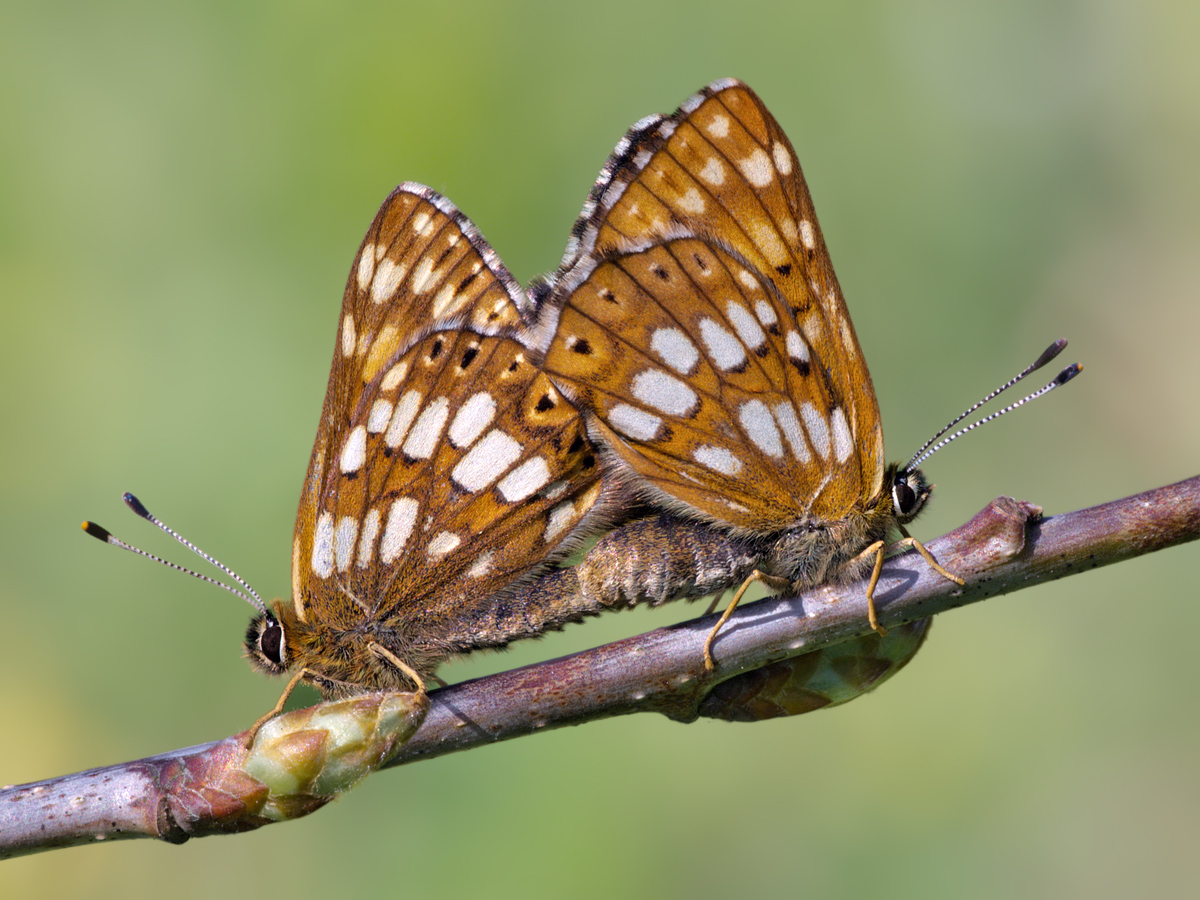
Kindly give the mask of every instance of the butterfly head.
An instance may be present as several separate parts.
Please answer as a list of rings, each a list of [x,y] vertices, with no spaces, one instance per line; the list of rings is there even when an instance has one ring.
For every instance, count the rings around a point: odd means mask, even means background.
[[[396,630],[383,625],[343,629],[334,627],[324,620],[305,621],[301,619],[292,605],[277,599],[270,608],[251,619],[244,642],[245,654],[254,668],[271,675],[299,672],[301,680],[316,687],[327,700],[378,690],[423,690],[417,679],[431,676],[446,653],[419,647]]]

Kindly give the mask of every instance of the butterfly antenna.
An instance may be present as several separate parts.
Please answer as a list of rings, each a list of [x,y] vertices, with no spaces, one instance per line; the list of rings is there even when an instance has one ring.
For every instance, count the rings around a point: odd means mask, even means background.
[[[131,551],[175,570],[207,582],[234,594],[264,613],[269,613],[260,596],[249,584],[228,567],[200,549],[149,512],[133,493],[125,493],[122,499],[133,512],[155,525],[211,564],[222,571],[245,589],[245,593],[225,583],[159,557],[117,538],[108,531],[94,522],[84,521],[81,526],[87,534],[106,543]]]
[[[1082,366],[1073,363],[1065,368],[1048,384],[1033,393],[958,430],[943,440],[939,439],[975,411],[1054,359],[1067,345],[1067,340],[1059,339],[1052,344],[1031,364],[1017,375],[975,403],[940,430],[923,445],[906,465],[903,471],[910,471],[938,450],[964,434],[1050,392],[1069,381],[1082,371]]]

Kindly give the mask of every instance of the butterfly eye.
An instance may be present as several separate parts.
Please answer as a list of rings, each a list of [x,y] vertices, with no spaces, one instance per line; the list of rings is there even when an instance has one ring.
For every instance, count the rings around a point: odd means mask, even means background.
[[[284,656],[283,635],[282,629],[278,622],[269,616],[263,623],[263,629],[259,638],[260,649],[269,659],[282,665]]]
[[[279,674],[287,669],[286,654],[286,644],[282,627],[274,616],[268,613],[256,617],[251,621],[246,637],[246,649],[251,660],[270,673]]]
[[[919,470],[905,471],[901,470],[896,476],[893,482],[892,493],[894,512],[901,524],[905,524],[917,516],[923,507],[930,493],[930,489]]]
[[[917,498],[916,494],[903,478],[898,478],[893,487],[893,499],[896,512],[902,516],[910,515],[917,504]]]

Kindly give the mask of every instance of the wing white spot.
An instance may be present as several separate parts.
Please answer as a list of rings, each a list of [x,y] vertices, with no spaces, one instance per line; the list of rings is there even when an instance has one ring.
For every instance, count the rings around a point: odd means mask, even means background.
[[[380,390],[383,392],[388,392],[395,389],[403,380],[406,376],[408,371],[408,361],[403,361],[391,367],[385,375],[380,384]]]
[[[651,337],[651,347],[666,364],[681,374],[687,375],[692,373],[699,359],[699,351],[693,343],[682,330],[675,328],[656,328]]]
[[[485,390],[471,396],[458,410],[449,428],[449,438],[455,448],[463,448],[473,443],[494,418],[496,410],[496,403],[493,397]]]
[[[724,183],[725,177],[725,166],[715,157],[710,157],[703,167],[700,171],[700,176],[704,181],[713,186],[720,186]]]
[[[801,417],[813,447],[822,458],[828,459],[830,455],[830,438],[828,425],[824,418],[811,402],[805,402],[801,407],[800,411]]]
[[[538,491],[550,481],[550,469],[545,459],[539,455],[528,460],[507,474],[496,486],[507,502],[514,503],[521,501]]]
[[[726,313],[742,342],[753,351],[762,345],[766,339],[765,334],[760,325],[748,310],[740,304],[732,300],[727,304]]]
[[[801,326],[806,340],[809,346],[821,346],[824,335],[824,327],[820,315],[814,312],[807,316]]]
[[[815,232],[811,222],[806,219],[802,219],[799,223],[800,236],[804,246],[807,250],[812,251],[815,246]]]
[[[448,414],[448,400],[443,395],[428,404],[417,419],[402,448],[402,452],[410,459],[426,459],[430,458],[440,439]]]
[[[755,399],[743,404],[739,412],[739,421],[751,440],[761,451],[774,458],[782,458],[783,449],[778,429],[769,409],[762,401]]]
[[[728,137],[730,121],[727,116],[718,114],[713,116],[704,129],[712,136],[718,139]]]
[[[859,352],[855,345],[854,337],[848,319],[843,317],[838,320],[839,333],[844,350],[847,355],[852,358],[859,356]],[[831,306],[834,301],[832,299],[834,295],[831,294]]]
[[[364,519],[358,550],[357,559],[357,567],[364,568],[370,564],[374,549],[375,541],[378,535],[380,524],[380,514],[377,508],[371,508]]]
[[[434,268],[434,261],[428,256],[424,256],[418,262],[414,268],[410,284],[411,291],[415,294],[425,293],[432,289],[440,280],[442,273]]]
[[[398,402],[384,438],[387,445],[392,448],[396,448],[404,440],[420,406],[422,396],[417,390],[408,390]]]
[[[456,294],[456,285],[448,281],[438,292],[431,306],[432,315],[436,318],[442,318],[455,311],[462,301]]]
[[[383,563],[390,564],[399,556],[412,532],[420,506],[418,501],[411,497],[402,497],[395,500],[391,505],[380,546],[380,558]]]
[[[485,576],[491,571],[494,557],[494,551],[489,550],[481,554],[477,558],[466,572],[466,577],[471,578],[480,578]]]
[[[831,416],[831,421],[834,457],[838,463],[844,463],[851,457],[853,450],[853,440],[843,411],[840,407],[834,409]]]
[[[547,544],[553,543],[562,531],[566,529],[576,518],[576,513],[574,501],[565,501],[552,509],[549,515],[547,524],[544,534],[544,539]]]
[[[364,291],[370,283],[375,267],[375,246],[371,244],[365,244],[361,251],[356,273],[357,286],[359,291]]]
[[[700,332],[709,354],[717,368],[723,371],[729,371],[743,364],[746,359],[744,348],[734,335],[713,319],[703,318],[700,322]]]
[[[685,416],[693,412],[698,402],[696,393],[683,382],[662,370],[648,369],[639,373],[633,378],[631,388],[634,397],[646,405],[654,408],[665,414],[680,417]]]
[[[798,332],[789,330],[786,336],[786,344],[789,356],[798,361],[805,363],[809,362],[809,353],[807,344]]]
[[[564,479],[561,479],[554,482],[540,492],[539,496],[547,500],[556,500],[562,497],[566,492],[570,486],[570,482]]]
[[[782,266],[791,262],[789,250],[783,242],[769,219],[756,219],[748,224],[748,233],[772,266]]]
[[[380,261],[377,267],[374,279],[371,285],[371,298],[373,303],[380,304],[390,299],[399,286],[407,271],[407,265],[394,263],[389,257]]]
[[[742,463],[731,451],[725,448],[708,445],[701,445],[693,450],[693,457],[700,463],[708,468],[728,476],[736,476],[742,470]]]
[[[332,514],[326,511],[319,516],[314,531],[311,565],[313,573],[319,578],[324,579],[330,577],[333,571],[334,559],[333,549],[334,531],[334,524]]]
[[[394,408],[392,402],[386,399],[380,398],[374,402],[369,414],[366,429],[370,434],[378,434],[386,429],[391,419]]]
[[[777,322],[777,316],[771,304],[764,300],[758,300],[755,305],[755,313],[764,328],[768,328]]]
[[[461,538],[457,535],[448,531],[443,531],[436,534],[429,542],[426,549],[427,555],[431,558],[437,558],[443,556],[457,548],[461,543]]]
[[[451,472],[452,480],[466,491],[475,492],[482,490],[492,483],[518,459],[521,453],[521,444],[504,432],[494,429],[479,441],[457,464]]]
[[[775,180],[775,171],[767,154],[761,147],[756,147],[748,156],[739,161],[738,166],[742,173],[749,182],[756,187],[764,188]]]
[[[428,212],[420,212],[413,216],[412,224],[413,230],[422,237],[429,233],[429,224],[432,220]]]
[[[782,401],[774,407],[775,418],[795,457],[801,464],[808,464],[811,460],[811,454],[792,405],[789,401]]]
[[[343,356],[348,357],[352,355],[354,351],[356,343],[356,332],[354,319],[352,315],[348,313],[343,318],[341,332],[341,347]]]
[[[705,211],[706,203],[703,197],[695,187],[689,189],[683,194],[678,197],[676,201],[678,206],[686,213],[697,215],[701,214]]]
[[[627,436],[636,440],[649,441],[655,438],[662,423],[662,419],[653,414],[628,404],[621,403],[614,406],[608,415],[607,421],[610,426]]]
[[[335,565],[338,572],[346,572],[353,558],[359,525],[358,521],[353,516],[343,516],[338,521],[334,536],[334,549]]]
[[[738,279],[746,289],[757,292],[762,290],[762,285],[753,273],[743,268],[738,267],[737,274]]]
[[[792,171],[792,159],[787,147],[782,142],[775,142],[772,147],[772,155],[776,169],[781,175],[786,176],[790,175]]]
[[[363,425],[358,425],[351,432],[345,442],[340,456],[339,467],[342,474],[350,474],[356,472],[361,468],[365,461],[366,440],[367,436],[366,429]]]

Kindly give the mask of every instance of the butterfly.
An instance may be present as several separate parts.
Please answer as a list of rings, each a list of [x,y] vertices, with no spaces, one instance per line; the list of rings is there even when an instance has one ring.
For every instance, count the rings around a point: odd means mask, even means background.
[[[716,81],[684,103],[674,115],[644,118],[619,143],[588,198],[558,271],[530,290],[540,310],[535,340],[548,375],[586,413],[590,437],[602,448],[604,460],[650,504],[665,512],[662,548],[685,532],[709,587],[740,588],[725,617],[754,579],[780,589],[854,580],[872,569],[868,593],[871,626],[880,631],[872,597],[885,552],[904,544],[914,546],[943,577],[961,583],[903,530],[927,502],[931,489],[918,468],[884,464],[882,427],[872,381],[832,266],[795,152],[780,126],[753,91],[737,80]],[[704,655],[711,669],[714,629]]]
[[[246,655],[260,668],[272,674],[295,672],[284,698],[299,679],[314,684],[327,698],[375,690],[419,690],[445,658],[535,634],[580,616],[559,610],[537,610],[502,591],[568,551],[602,519],[607,497],[582,419],[509,332],[533,319],[530,301],[471,222],[444,198],[420,184],[402,184],[385,201],[360,246],[345,288],[329,381],[297,515],[292,556],[292,602],[277,601],[253,619],[246,635]]]

